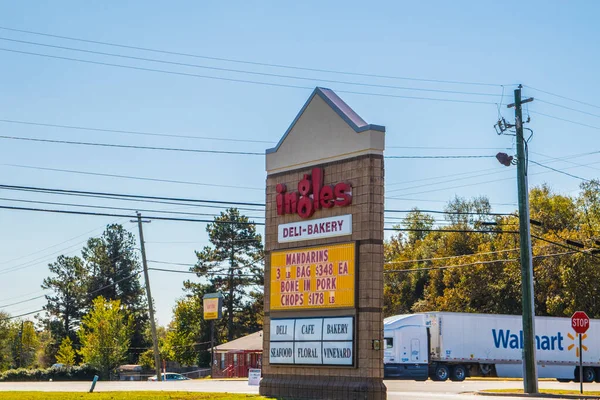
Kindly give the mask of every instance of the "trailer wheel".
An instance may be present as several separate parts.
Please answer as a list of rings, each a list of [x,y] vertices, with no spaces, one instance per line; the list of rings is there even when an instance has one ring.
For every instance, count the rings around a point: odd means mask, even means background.
[[[456,381],[460,382],[465,380],[467,371],[465,367],[462,365],[455,365],[452,369],[450,378],[452,381]]]
[[[434,373],[433,380],[438,381],[445,381],[449,378],[450,374],[450,371],[448,366],[443,364],[437,366]]]
[[[595,368],[588,367],[584,367],[583,372],[583,378],[584,382],[593,382],[596,378],[596,373],[594,369]]]

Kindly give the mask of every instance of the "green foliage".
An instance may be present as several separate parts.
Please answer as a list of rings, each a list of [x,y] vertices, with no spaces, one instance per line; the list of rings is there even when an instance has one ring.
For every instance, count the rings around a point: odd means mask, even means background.
[[[167,330],[165,327],[157,325],[156,329],[157,333],[158,344],[159,350],[160,360],[171,360],[169,352],[166,344]],[[154,370],[155,366],[154,354],[153,347],[141,353],[138,359],[137,364],[142,365],[144,368]],[[143,335],[147,338],[147,341],[152,342],[152,335],[150,326],[149,325]]]
[[[154,353],[152,349],[150,349],[140,354],[138,361],[138,364],[142,366],[145,369],[154,369],[155,367]]]
[[[237,209],[230,208],[215,218],[213,223],[207,225],[206,229],[212,246],[207,246],[195,253],[199,262],[190,270],[197,273],[199,278],[206,278],[215,291],[221,292],[224,297],[224,318],[227,322],[225,327],[227,340],[231,340],[252,332],[258,319],[262,318],[262,307],[252,306],[261,298],[250,292],[259,292],[264,284],[262,261],[264,257],[260,234],[256,234],[256,226],[249,221],[248,217],[241,215]],[[203,289],[188,280],[184,287],[198,296]],[[241,316],[250,309],[255,309],[259,314]],[[238,324],[235,319],[244,322]]]
[[[385,242],[384,250],[386,275],[384,290],[384,311],[386,316],[414,312],[439,311],[521,314],[521,279],[518,235],[502,232],[518,230],[518,218],[512,215],[490,216],[491,208],[487,199],[481,197],[471,200],[456,198],[446,207],[448,225],[438,229],[465,231],[444,233],[436,232],[398,233]],[[594,181],[582,184],[580,194],[574,198],[553,193],[547,185],[530,189],[531,218],[543,224],[532,228],[532,240],[534,259],[535,299],[536,315],[569,316],[577,309],[585,309],[592,318],[600,317],[600,273],[599,254],[582,254],[544,241],[548,240],[564,245],[568,239],[583,243],[586,249],[600,247],[596,244],[600,230],[600,182]],[[403,227],[417,229],[425,227],[432,218],[414,209],[404,221]],[[489,234],[470,232],[488,230]]]
[[[54,381],[91,380],[94,376],[98,374],[97,370],[88,365],[66,369],[68,368],[27,369],[23,368],[8,370],[0,374],[0,382],[12,382],[35,381],[48,381],[51,379]]]
[[[13,349],[14,345],[14,341],[18,336],[18,328],[13,320],[8,320],[9,316],[7,313],[0,311],[0,371],[5,370],[15,365],[14,360],[14,354]]]
[[[79,325],[81,317],[85,312],[87,292],[85,283],[87,279],[87,273],[82,259],[76,256],[72,257],[60,255],[55,262],[48,265],[50,272],[55,275],[45,278],[41,288],[54,291],[52,295],[46,295],[47,303],[44,308],[51,317],[55,317],[62,322],[55,331],[55,337],[60,340],[66,337],[73,339],[77,338],[75,331]]]
[[[75,364],[75,352],[72,345],[73,344],[70,338],[66,337],[62,342],[60,346],[56,355],[56,362],[65,366],[70,367]]]
[[[109,378],[111,373],[125,360],[129,349],[133,323],[133,317],[124,311],[119,300],[106,300],[100,296],[94,300],[92,310],[83,318],[81,327],[78,333],[82,346],[79,352],[82,356],[84,362],[99,370],[104,378]]]
[[[164,345],[165,351],[165,357],[169,360],[175,361],[183,365],[205,365],[210,362],[210,358],[206,358],[207,353],[205,350],[210,347],[204,343],[210,341],[209,323],[203,319],[202,301],[200,296],[192,296],[179,300],[173,310],[173,318],[166,336]],[[203,343],[199,346],[195,343]]]
[[[12,329],[12,338],[13,346],[12,344],[13,360],[15,360],[16,365],[22,368],[32,367],[36,367],[37,361],[36,353],[40,342],[38,334],[35,329],[34,324],[30,321],[22,321],[16,324],[16,329]]]
[[[88,310],[94,298],[101,296],[108,300],[119,300],[121,304],[134,317],[134,332],[130,343],[135,349],[129,353],[128,362],[135,363],[141,352],[140,348],[148,347],[151,343],[144,336],[144,332],[148,324],[147,303],[144,291],[140,283],[138,274],[142,268],[136,251],[136,241],[134,235],[126,230],[119,224],[110,224],[100,238],[90,238],[82,251],[82,255],[85,262],[89,278],[87,282],[88,295]]]

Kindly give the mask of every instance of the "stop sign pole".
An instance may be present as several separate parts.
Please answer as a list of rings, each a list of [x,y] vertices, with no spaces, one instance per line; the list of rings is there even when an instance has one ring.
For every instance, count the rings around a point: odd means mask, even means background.
[[[579,365],[580,387],[580,393],[583,394],[583,363],[582,358],[583,353],[582,342],[582,337],[585,332],[589,329],[590,324],[590,320],[586,313],[582,311],[576,311],[571,318],[571,325],[574,331],[578,334],[579,338]]]

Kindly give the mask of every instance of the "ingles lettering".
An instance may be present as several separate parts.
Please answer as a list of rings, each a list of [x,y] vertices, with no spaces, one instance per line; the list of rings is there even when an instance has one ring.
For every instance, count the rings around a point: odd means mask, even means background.
[[[321,208],[330,208],[334,206],[346,206],[352,203],[351,185],[347,183],[339,183],[335,185],[323,186],[323,169],[319,168],[313,168],[311,175],[305,174],[303,178],[298,184],[298,192],[287,192],[287,188],[285,184],[277,184],[276,188],[277,196],[276,194],[277,215],[293,214],[297,214],[302,218],[308,218],[312,216],[315,211]]]

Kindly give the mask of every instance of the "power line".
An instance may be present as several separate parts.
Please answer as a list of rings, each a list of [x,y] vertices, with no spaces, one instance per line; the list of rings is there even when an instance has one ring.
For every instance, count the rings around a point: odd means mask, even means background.
[[[553,168],[535,161],[531,160],[529,160],[529,162],[542,167],[574,178],[587,182],[591,181],[590,180],[585,178],[580,177],[558,169]]]
[[[234,185],[227,185],[206,183],[189,181],[185,181],[165,179],[154,178],[124,175],[102,173],[85,171],[81,171],[34,166],[14,164],[0,164],[0,165],[18,168],[32,169],[76,174],[95,176],[101,176],[106,177],[126,179],[146,181],[180,184],[200,186],[213,187],[231,188],[252,190],[259,191],[264,191],[264,189],[254,187],[250,187]]]
[[[561,161],[575,166],[592,169],[595,170],[600,170],[600,168],[598,168],[592,167],[586,164],[582,164],[573,162],[566,159],[555,157],[549,156],[538,152],[530,151],[531,154],[534,154],[547,158],[545,161],[549,160],[549,162]]]
[[[33,260],[28,261],[24,263],[12,266],[2,270],[0,270],[0,275],[6,274],[35,266],[41,262],[46,262],[54,259],[54,256],[58,254],[63,255],[71,253],[75,251],[79,251],[79,249],[75,250],[66,251],[75,247],[78,247],[88,242],[88,239],[81,242],[79,242],[62,249]],[[111,262],[119,259],[121,257],[115,257],[110,259]],[[93,236],[94,238],[99,236]]]
[[[386,187],[396,186],[409,183],[437,180],[444,180],[442,182],[413,186],[413,188],[431,185],[435,185],[458,180],[475,178],[476,177],[491,175],[505,172],[505,170],[500,171],[496,168],[489,168],[476,171],[467,172],[455,174],[444,175],[433,177],[403,181],[386,184]],[[553,157],[543,156],[548,158],[552,158],[552,162],[559,161],[563,161],[574,158],[600,153],[600,151],[580,153],[562,157]],[[444,179],[451,177],[462,176],[463,175],[470,175],[464,178],[459,178],[450,180]],[[387,193],[403,190],[407,188],[386,190]],[[478,174],[479,172],[487,172],[482,174]],[[491,170],[493,172],[486,173]],[[475,172],[477,175],[474,175]]]
[[[98,41],[51,34],[33,31],[23,30],[5,27],[0,27],[0,29],[11,31],[75,41],[137,50],[174,55],[220,61],[270,67],[319,72],[378,78],[439,83],[466,85],[502,87],[504,85],[498,84],[475,82],[428,79],[409,77],[393,76],[374,74],[351,72],[294,66],[281,64],[255,62],[244,60],[225,58],[213,57],[202,55],[171,51],[127,45],[115,43]]]
[[[195,74],[166,70],[118,64],[94,61],[68,57],[57,56],[39,53],[22,51],[4,48],[0,48],[1,51],[16,53],[69,61],[113,67],[150,72],[162,73],[166,74],[224,81],[268,86],[289,88],[310,90],[314,90],[313,87],[257,81],[212,76]],[[390,94],[363,92],[344,90],[337,90],[335,92],[361,95],[392,98],[398,98],[416,100],[423,100],[447,102],[474,104],[487,104],[494,105],[497,103],[486,101],[463,100],[412,96],[396,95]]]
[[[184,198],[180,198],[125,194],[102,192],[98,192],[71,190],[39,187],[26,186],[6,185],[0,184],[0,189],[37,192],[42,193],[60,195],[68,195],[90,197],[103,198],[115,200],[148,202],[163,204],[193,206],[185,203],[198,203],[221,204],[224,206],[214,206],[202,204],[196,205],[199,207],[210,207],[223,208],[226,206],[236,206],[239,210],[256,211],[262,211],[261,209],[239,208],[245,205],[257,207],[265,207],[264,203],[233,202],[225,201]],[[401,200],[424,201],[433,201],[424,199],[398,199]],[[436,213],[451,214],[454,212],[438,211]],[[502,205],[515,205],[512,203],[492,203]],[[446,201],[442,201],[432,200],[436,202],[446,203]],[[397,199],[393,197],[385,197],[388,199]],[[433,212],[431,209],[426,212]],[[393,210],[388,211],[393,212]]]
[[[338,84],[359,86],[400,90],[419,91],[454,94],[481,96],[501,96],[496,93],[483,93],[436,89],[405,87],[391,85],[373,84],[349,81],[343,81],[332,79],[317,78],[280,74],[228,68],[178,62],[156,59],[96,51],[78,48],[68,47],[28,41],[0,37],[0,40],[59,49],[113,57],[172,65],[205,69],[216,71],[237,73],[278,78],[334,83]]]
[[[264,204],[260,203],[234,202],[211,200],[194,199],[186,198],[179,198],[152,196],[100,192],[82,191],[48,188],[26,186],[4,185],[0,184],[0,189],[34,191],[38,191],[43,193],[62,194],[73,194],[96,195],[102,198],[107,197],[117,199],[120,197],[137,199],[168,200],[184,202],[196,202],[200,203],[207,202],[212,204],[237,205],[246,205],[260,207],[264,207]],[[430,213],[466,215],[472,214],[475,215],[514,215],[509,213],[478,213],[432,210],[418,210],[418,211]],[[383,212],[396,213],[411,212],[415,210],[401,210],[387,209]],[[249,209],[249,211],[262,211],[258,209]],[[164,212],[157,209],[156,212]],[[179,205],[182,203],[174,203],[173,204]]]
[[[116,281],[110,284],[103,286],[88,293],[89,294],[93,294],[105,289],[116,285],[119,283],[132,278],[136,276],[142,272],[143,271],[137,271],[130,275]],[[43,308],[38,310],[23,314],[6,318],[4,319],[8,320],[36,313],[41,311],[45,311],[45,309]],[[121,257],[117,257],[110,260],[110,261],[114,261],[114,260],[119,258]],[[42,296],[37,297],[39,298],[42,297],[46,297],[46,295]]]
[[[80,235],[76,236],[57,244],[48,247],[29,254],[27,256],[23,256],[1,262],[3,264],[5,264],[20,260],[24,258],[27,258],[45,251],[58,246],[62,245],[80,237],[85,236],[100,229],[104,229],[104,224],[103,226],[86,232]],[[115,223],[119,220],[117,220],[113,222]]]
[[[252,143],[258,143],[273,144],[276,142],[261,140],[242,139],[230,138],[210,137],[200,136],[157,133],[116,129],[109,129],[93,127],[87,127],[68,125],[63,125],[26,121],[4,119],[0,119],[0,122],[4,123],[19,124],[33,126],[47,127],[56,128],[89,131],[96,132],[117,133],[137,135],[161,137],[166,137],[201,140],[210,140],[231,142]]]
[[[387,149],[412,149],[435,150],[498,150],[498,147],[453,147],[445,146],[441,147],[431,146],[386,146]],[[510,150],[512,148],[502,148],[506,150]]]
[[[8,185],[0,184],[0,189],[19,190],[28,190],[47,193],[70,194],[79,194],[105,196],[152,200],[162,200],[183,202],[192,203],[201,203],[239,206],[248,206],[265,207],[264,203],[239,202],[231,201],[207,200],[199,199],[181,198],[157,196],[122,194],[103,192],[82,191],[76,190],[57,189],[27,186]],[[125,218],[131,218],[129,215]]]
[[[489,213],[485,212],[481,213],[475,212],[469,212],[449,211],[445,211],[422,209],[401,210],[387,209],[383,212],[392,213],[409,213],[417,211],[417,212],[426,213],[446,214],[451,215],[479,215],[502,216],[514,216],[514,213]]]
[[[40,312],[44,311],[43,307],[42,309],[40,309],[26,313],[14,316],[12,316],[5,318],[5,320],[9,320],[26,316]]]
[[[37,142],[74,145],[91,146],[115,148],[136,149],[146,150],[178,152],[201,153],[216,154],[237,155],[241,155],[264,156],[264,153],[258,152],[227,151],[219,150],[192,149],[184,148],[157,147],[151,146],[128,145],[120,144],[101,143],[61,140],[47,139],[27,137],[23,137],[0,135],[0,139],[28,141]]]
[[[38,291],[31,292],[24,294],[16,296],[13,296],[6,298],[1,299],[0,301],[11,301],[18,298],[25,297],[30,295],[44,292],[46,290],[36,290]]]
[[[106,195],[99,195],[75,193],[67,193],[46,191],[33,189],[2,188],[0,184],[0,189],[20,191],[56,195],[64,195],[88,198],[95,198],[113,200],[157,204],[175,205],[184,207],[205,208],[215,208],[221,210],[228,207],[225,206],[198,204],[191,204],[179,202],[144,199],[129,198],[127,197],[121,198],[121,197]],[[264,212],[264,209],[260,209],[241,207],[235,207],[239,210]]]
[[[542,103],[557,107],[558,107],[576,112],[595,117],[600,118],[600,115],[573,108],[559,104],[550,102],[536,98],[536,101]]]
[[[45,297],[45,295],[40,295],[42,296],[38,296],[24,300],[17,302],[0,306],[0,309],[24,303],[35,300],[41,298]]]
[[[526,85],[524,85],[524,86],[536,91],[554,96],[560,98],[574,102],[592,107],[600,109],[600,106],[585,102],[571,98],[557,94],[539,89]]]
[[[531,235],[531,237],[557,246],[577,252],[583,254],[587,255],[600,260],[600,258],[595,255],[589,251],[596,250],[598,249],[586,249],[582,250],[557,242],[547,239],[541,237],[536,235]]]
[[[474,233],[497,234],[519,234],[519,231],[513,231],[501,230],[497,231],[485,230],[478,230],[456,229],[421,229],[399,228],[384,228],[384,231],[396,231],[419,232],[429,232],[452,233]]]
[[[480,185],[503,181],[512,180],[515,178],[509,177],[507,178],[503,178],[492,180],[483,181],[469,184],[459,185],[434,189],[423,191],[407,193],[401,194],[404,196],[410,196],[420,194],[430,193],[440,191],[460,188]],[[387,196],[386,199],[397,200],[405,200],[401,198]],[[538,175],[549,173],[547,172],[530,173],[529,176]],[[585,155],[595,154],[600,152],[593,152],[591,153],[585,153]],[[600,162],[595,162],[587,164],[590,165],[599,164]],[[576,168],[574,167],[567,167],[565,169]],[[567,160],[566,156],[563,160]],[[535,161],[530,160],[531,162]]]
[[[4,275],[8,273],[14,272],[34,266],[41,262],[46,262],[46,261],[54,259],[54,256],[58,254],[64,255],[65,252],[70,249],[81,246],[87,242],[87,240],[79,242],[57,251],[43,256],[20,264],[14,265],[4,269],[0,270],[0,275]],[[67,254],[72,252],[77,250],[70,250]]]
[[[181,273],[188,274],[192,274],[197,275],[197,273],[192,271],[185,271],[169,269],[157,268],[152,267],[147,269],[150,270],[164,272]],[[228,276],[231,274],[225,273],[211,273],[209,272],[203,275],[212,276]],[[237,273],[233,275],[236,277],[254,277],[257,275],[249,274],[237,274]]]
[[[67,206],[88,208],[107,209],[112,210],[135,211],[147,212],[162,213],[178,215],[184,215],[207,216],[218,217],[219,215],[203,213],[187,212],[182,212],[166,210],[158,210],[120,207],[104,206],[84,204],[67,203],[51,202],[31,200],[18,199],[6,198],[0,198],[0,200],[8,201],[29,203],[50,205],[61,206]],[[252,218],[264,218],[264,216],[249,216]]]
[[[385,262],[384,264],[387,265],[406,264],[423,262],[428,261],[436,261],[450,259],[465,257],[469,257],[486,255],[493,254],[508,252],[519,251],[521,248],[515,248],[511,249],[506,249],[495,251],[486,252],[469,254],[461,255],[440,257],[420,259],[406,260]]]
[[[502,259],[498,260],[479,261],[471,263],[454,265],[435,267],[414,268],[410,269],[392,270],[384,270],[384,273],[413,272],[425,271],[436,270],[441,270],[457,268],[479,265],[484,265],[497,263],[514,262],[519,262],[519,259]],[[552,254],[535,256],[533,257],[534,259],[539,258],[553,257],[558,256],[574,254],[576,252],[572,251],[568,252]]]
[[[389,159],[462,159],[483,158],[494,158],[497,156],[491,155],[443,155],[421,156],[414,156],[384,156],[384,158]]]
[[[546,114],[536,111],[530,111],[530,113],[535,114],[554,119],[582,126],[594,129],[600,130],[600,127],[587,124],[567,119],[554,116]]]
[[[411,189],[415,189],[423,187],[429,187],[433,186],[447,183],[452,182],[467,180],[479,177],[484,176],[494,175],[508,172],[509,171],[496,170],[495,172],[491,172],[475,175],[473,175],[466,177],[451,179],[447,179],[443,181],[439,182],[435,182],[422,184],[399,188],[388,190],[386,190],[386,193],[392,193],[406,191]]]
[[[119,214],[105,213],[91,212],[68,210],[45,209],[22,207],[6,206],[0,205],[0,209],[41,212],[77,215],[112,217],[127,218],[133,218],[137,216]],[[164,217],[156,216],[143,216],[148,219],[164,221],[187,222],[207,223],[228,224],[253,225],[264,225],[264,223],[254,222],[223,221],[213,220],[203,220],[187,218]]]

